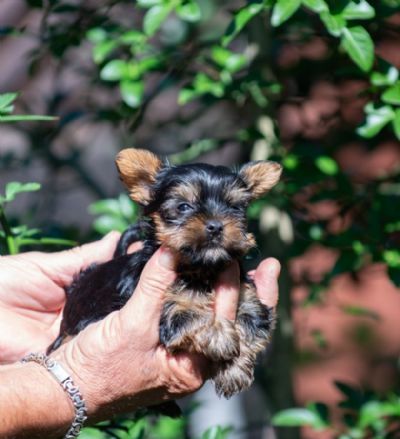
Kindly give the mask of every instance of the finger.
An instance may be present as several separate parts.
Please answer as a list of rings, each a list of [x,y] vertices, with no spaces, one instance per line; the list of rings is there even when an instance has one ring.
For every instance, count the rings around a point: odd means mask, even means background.
[[[161,310],[165,293],[176,277],[175,269],[175,262],[172,252],[166,248],[159,248],[146,264],[140,277],[139,282],[132,297],[128,302],[125,309],[129,313],[132,309],[133,315],[141,315],[150,320],[161,313]]]
[[[141,242],[136,242],[132,244],[128,247],[128,249],[127,253],[129,254],[134,253],[142,249],[143,247],[143,243]]]
[[[278,300],[278,279],[280,272],[280,263],[276,259],[272,258],[268,258],[260,263],[256,270],[254,274],[254,280],[257,290],[257,294],[262,303],[270,307],[276,307]]]
[[[215,289],[215,312],[217,317],[224,318],[234,321],[236,318],[236,313],[239,299],[240,279],[239,266],[237,262],[233,262],[219,277]]]
[[[99,241],[94,242],[80,246],[63,253],[66,253],[77,266],[85,268],[94,262],[104,262],[111,259],[115,250],[118,241],[120,237],[120,232],[112,231],[105,236]]]
[[[57,284],[62,287],[71,283],[75,275],[92,264],[98,262],[104,262],[111,259],[115,250],[118,241],[120,237],[120,233],[114,231],[106,235],[101,240],[63,251],[51,253],[29,252],[18,256],[25,259],[31,260],[40,267],[41,271],[45,274]]]

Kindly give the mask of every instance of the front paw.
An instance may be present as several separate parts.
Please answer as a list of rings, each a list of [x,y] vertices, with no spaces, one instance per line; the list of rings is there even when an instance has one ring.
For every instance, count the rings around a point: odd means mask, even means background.
[[[223,396],[227,399],[240,392],[249,388],[254,380],[254,363],[238,358],[235,360],[218,365],[218,368],[214,375],[213,380],[216,392],[219,396]]]
[[[198,319],[190,310],[169,315],[162,316],[159,329],[159,336],[161,344],[165,346],[170,353],[175,353],[182,350],[193,351],[192,334],[193,333],[199,330],[199,324]]]
[[[196,334],[196,341],[201,351],[206,357],[215,362],[225,361],[230,360],[236,357],[240,354],[240,344],[239,335],[236,330],[233,322],[226,319],[217,320],[209,327]]]

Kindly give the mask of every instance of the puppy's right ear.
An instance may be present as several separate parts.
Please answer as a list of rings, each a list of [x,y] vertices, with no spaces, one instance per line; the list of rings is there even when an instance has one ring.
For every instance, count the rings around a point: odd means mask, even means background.
[[[151,185],[155,183],[156,176],[162,166],[161,160],[151,152],[146,150],[129,148],[119,152],[116,158],[116,163],[121,179],[124,183],[129,191],[131,199],[142,205],[147,205],[151,199]]]

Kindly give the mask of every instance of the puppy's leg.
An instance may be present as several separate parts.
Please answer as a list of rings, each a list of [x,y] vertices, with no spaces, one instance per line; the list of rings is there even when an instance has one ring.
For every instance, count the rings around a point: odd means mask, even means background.
[[[115,251],[113,256],[114,258],[122,256],[127,254],[127,251],[130,245],[143,239],[147,228],[148,224],[143,221],[139,221],[139,222],[130,226],[124,231],[119,240]]]
[[[227,320],[215,320],[211,295],[203,295],[195,294],[191,296],[189,292],[180,291],[180,294],[169,293],[164,306],[160,322],[160,342],[171,352],[176,352],[182,350],[200,353],[214,361],[228,360],[239,354],[239,338],[235,328],[234,323]]]
[[[242,287],[236,322],[236,328],[240,341],[240,355],[227,362],[218,365],[214,379],[217,393],[229,397],[247,388],[252,384],[254,376],[254,368],[257,356],[259,352],[265,349],[269,342],[275,321],[275,314],[273,309],[262,304],[257,297],[254,284],[250,283],[245,283]]]

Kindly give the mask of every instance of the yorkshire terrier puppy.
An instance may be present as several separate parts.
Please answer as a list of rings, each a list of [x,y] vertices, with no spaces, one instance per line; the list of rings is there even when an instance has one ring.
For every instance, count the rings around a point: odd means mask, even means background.
[[[132,226],[122,235],[112,261],[93,265],[76,276],[75,280],[66,290],[67,297],[59,336],[49,348],[48,353],[57,348],[65,339],[75,335],[91,323],[122,307],[133,293],[145,264],[161,245],[167,246],[175,255],[177,279],[167,292],[159,326],[160,343],[171,353],[184,351],[200,353],[212,361],[215,387],[218,394],[229,397],[249,387],[253,380],[253,371],[257,354],[268,345],[275,318],[273,310],[262,304],[257,296],[255,285],[240,266],[240,298],[235,322],[216,317],[213,308],[215,295],[214,286],[219,274],[233,261],[239,261],[255,244],[254,237],[247,232],[246,209],[250,202],[266,193],[279,181],[282,166],[270,161],[249,162],[236,172],[225,167],[200,164],[168,166],[147,150],[125,149],[118,154],[116,161],[120,176],[129,191],[131,198],[142,206],[144,219]],[[127,255],[128,245],[139,240],[143,240],[143,249]]]

